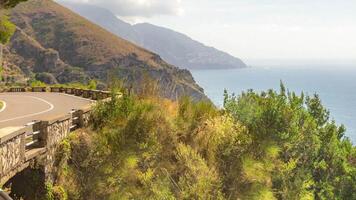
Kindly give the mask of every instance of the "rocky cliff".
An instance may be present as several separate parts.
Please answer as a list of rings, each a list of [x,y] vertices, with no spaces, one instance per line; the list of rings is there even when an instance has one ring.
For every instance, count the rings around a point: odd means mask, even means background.
[[[186,95],[192,96],[195,100],[206,99],[202,89],[195,82],[189,71],[179,69],[165,62],[158,55],[153,53],[123,39],[90,22],[66,8],[50,0],[31,0],[18,6],[13,10],[11,20],[17,25],[17,30],[12,40],[5,51],[5,61],[6,74],[12,74],[15,70],[21,71],[21,76],[28,77],[40,74],[46,74],[46,79],[52,82],[64,83],[69,82],[86,81],[90,79],[96,79],[106,82],[109,76],[114,76],[123,79],[125,83],[134,89],[139,89],[139,84],[143,84],[147,77],[157,81],[159,90],[161,95],[172,99],[176,99],[181,96]]]

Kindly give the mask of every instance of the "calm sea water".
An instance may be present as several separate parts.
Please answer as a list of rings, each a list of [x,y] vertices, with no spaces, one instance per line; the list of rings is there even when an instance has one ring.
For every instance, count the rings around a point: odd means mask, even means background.
[[[281,79],[289,90],[299,93],[303,91],[307,94],[311,95],[315,93],[319,94],[323,103],[331,112],[331,116],[339,124],[344,124],[348,130],[346,134],[356,145],[356,65],[355,68],[308,68],[299,68],[261,67],[232,70],[195,70],[191,71],[196,81],[204,88],[205,92],[216,105],[221,106],[223,101],[223,90],[226,89],[231,93],[233,92],[238,94],[249,89],[253,89],[257,91],[267,90],[272,88],[278,90]]]

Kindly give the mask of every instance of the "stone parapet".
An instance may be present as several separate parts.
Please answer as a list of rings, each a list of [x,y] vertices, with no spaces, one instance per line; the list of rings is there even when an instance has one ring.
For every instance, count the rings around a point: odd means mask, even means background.
[[[3,88],[0,92],[44,92],[63,93],[69,94],[89,99],[96,100],[101,100],[109,98],[111,93],[109,91],[93,90],[75,88],[71,88],[52,86],[54,87],[19,87]]]
[[[31,90],[33,92],[46,92],[47,90],[47,88],[45,87],[32,87]]]
[[[27,127],[18,127],[16,128],[8,128],[0,130],[0,183],[5,179],[11,177],[8,177],[11,171],[16,171],[16,169],[20,167],[24,164],[25,154],[25,144],[26,134],[31,130]]]
[[[35,121],[23,127],[0,129],[0,187],[13,176],[17,173],[30,165],[30,163],[41,157],[42,163],[46,176],[52,174],[54,161],[55,152],[62,140],[68,136],[70,132],[76,129],[88,126],[89,124],[90,113],[92,109],[90,105],[76,110],[72,110],[70,113],[42,121]],[[81,95],[86,94],[82,97],[98,99],[103,99],[110,96],[109,92],[75,89],[71,88],[69,89],[51,88],[50,91],[55,92],[64,92],[68,94],[73,92],[76,95]],[[13,92],[23,91],[23,89],[15,90],[14,88]],[[46,91],[48,90],[43,88],[39,91]],[[47,178],[51,181],[51,176]]]
[[[9,91],[10,92],[26,92],[26,88],[24,87],[12,87],[14,88],[10,88]]]

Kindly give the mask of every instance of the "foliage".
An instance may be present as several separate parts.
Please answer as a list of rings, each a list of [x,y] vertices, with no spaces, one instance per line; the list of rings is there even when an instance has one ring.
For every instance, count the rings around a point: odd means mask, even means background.
[[[26,0],[1,0],[0,3],[0,81],[2,81],[3,63],[3,45],[7,44],[10,40],[16,29],[15,25],[9,21],[9,17],[5,14],[5,9],[7,9],[11,8],[15,6],[19,3]]]
[[[1,16],[0,17],[0,43],[4,45],[4,44],[8,43],[11,37],[15,31],[16,28],[15,25],[10,22],[8,16],[3,15]]]
[[[322,105],[318,96],[306,97],[304,95],[298,96],[294,93],[286,91],[282,84],[280,93],[271,90],[257,94],[251,90],[239,96],[225,94],[225,110],[248,129],[248,136],[252,140],[244,148],[246,152],[240,153],[243,176],[252,185],[244,187],[244,191],[250,191],[254,194],[261,190],[269,189],[275,198],[282,199],[355,199],[355,173],[356,167],[349,160],[354,157],[355,148],[348,139],[344,137],[345,127],[337,126],[334,121],[329,121],[329,113]],[[233,165],[240,165],[239,162]],[[236,184],[236,189],[240,188]]]
[[[90,130],[82,130],[68,141],[62,144],[65,153],[60,154],[63,159],[68,161],[68,166],[62,162],[56,187],[61,187],[70,199],[224,199],[334,199],[355,199],[356,184],[355,149],[348,139],[344,137],[344,127],[336,125],[334,121],[329,120],[329,113],[322,105],[318,96],[307,97],[288,92],[282,84],[280,92],[270,91],[259,93],[248,91],[238,96],[225,94],[224,110],[219,110],[207,102],[193,102],[188,98],[183,98],[178,102],[155,98],[154,96],[136,96],[124,90],[114,90],[111,101],[99,103],[94,110],[91,120],[93,125]],[[120,99],[115,94],[119,91],[124,94]]]
[[[97,87],[98,81],[93,79],[91,80],[87,83],[76,82],[72,82],[63,84],[56,84],[50,86],[57,87],[70,88],[87,89],[93,90],[97,89]]]
[[[47,200],[54,200],[53,187],[53,185],[51,183],[47,182],[45,184],[46,195],[45,195]]]
[[[34,79],[32,79],[28,81],[28,85],[31,87],[44,87],[48,86],[55,87],[72,88],[84,89],[88,89],[95,90],[97,85],[97,81],[95,80],[91,80],[87,83],[89,84],[85,84],[77,82],[62,84],[52,84],[54,85],[47,84],[43,82],[33,78]]]
[[[96,90],[97,88],[97,81],[95,80],[90,80],[87,87],[88,87],[88,89],[92,90]]]
[[[2,14],[0,9],[0,81],[2,81],[3,65],[3,45],[7,44],[11,38],[11,37],[14,33],[16,28],[14,24],[13,24],[9,21],[8,16]]]
[[[48,200],[67,200],[68,198],[68,197],[63,187],[59,186],[53,186],[53,184],[48,182],[46,182],[45,185],[45,191],[46,191],[45,195],[45,199]]]
[[[26,1],[28,0],[1,0],[0,2],[0,6],[1,8],[5,8],[6,9],[15,7],[16,5],[22,2]]]
[[[30,87],[46,87],[46,84],[42,82],[37,80],[34,80],[29,83]]]

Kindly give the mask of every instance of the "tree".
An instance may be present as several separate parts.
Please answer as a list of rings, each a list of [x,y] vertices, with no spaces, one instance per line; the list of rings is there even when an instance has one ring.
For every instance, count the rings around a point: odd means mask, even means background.
[[[0,76],[1,78],[3,67],[3,46],[8,43],[16,28],[14,24],[11,23],[6,15],[2,15],[1,17],[0,15]]]
[[[356,168],[353,162],[355,158],[355,149],[349,139],[344,136],[345,128],[341,126],[337,126],[335,122],[330,120],[328,110],[324,108],[319,97],[315,95],[310,97],[289,92],[281,85],[280,93],[270,90],[266,92],[258,93],[251,90],[238,96],[225,94],[225,112],[230,114],[247,128],[247,133],[245,137],[249,138],[250,142],[242,145],[230,147],[224,144],[224,148],[233,149],[232,153],[222,158],[223,163],[230,163],[225,171],[229,173],[228,169],[233,169],[232,174],[237,170],[243,172],[237,177],[230,174],[224,184],[229,186],[228,191],[235,185],[232,191],[242,189],[241,193],[246,197],[253,197],[258,194],[270,195],[273,191],[273,196],[278,199],[356,199]],[[234,180],[244,180],[243,184],[239,181],[234,185]],[[263,199],[260,195],[257,199]]]
[[[10,41],[12,35],[13,35],[16,28],[15,25],[10,22],[8,16],[4,13],[6,13],[6,9],[9,9],[15,7],[17,4],[27,0],[0,0],[0,78],[2,77],[3,65],[2,67],[3,61],[3,45],[4,45],[9,42],[9,39]]]

